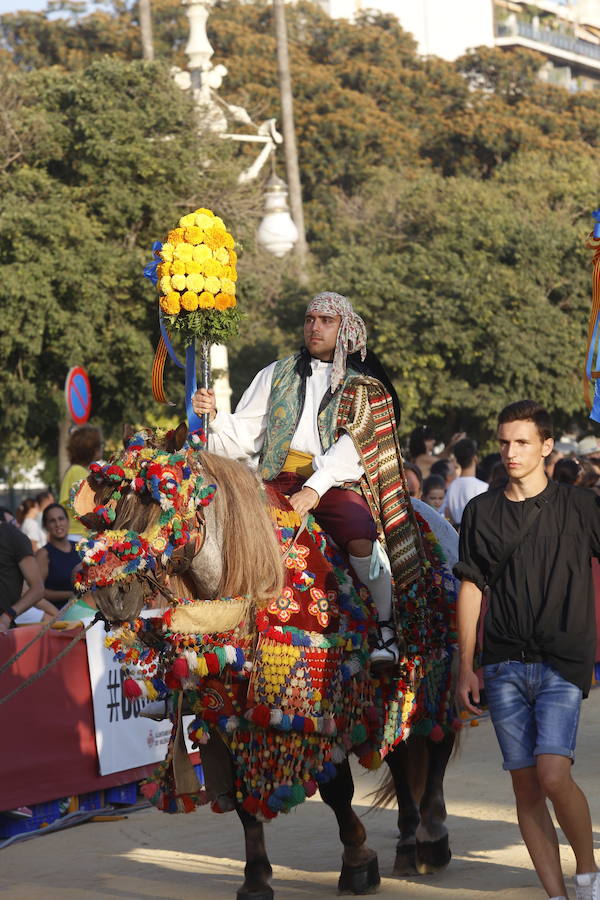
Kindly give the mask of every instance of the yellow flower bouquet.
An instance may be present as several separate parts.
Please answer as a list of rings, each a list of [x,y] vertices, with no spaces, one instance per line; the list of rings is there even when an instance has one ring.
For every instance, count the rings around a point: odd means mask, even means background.
[[[196,338],[213,342],[224,342],[238,331],[240,316],[236,299],[237,255],[234,249],[235,244],[222,219],[206,208],[201,208],[180,218],[177,228],[170,230],[164,242],[155,242],[153,247],[154,259],[143,271],[157,286],[162,314],[169,328],[183,333],[188,342]]]

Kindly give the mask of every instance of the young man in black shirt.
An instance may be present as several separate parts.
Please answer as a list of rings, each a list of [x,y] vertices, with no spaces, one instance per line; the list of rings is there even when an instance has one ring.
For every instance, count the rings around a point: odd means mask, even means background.
[[[561,866],[556,832],[545,800],[549,797],[560,825],[574,852],[577,865],[575,883],[577,900],[600,900],[600,883],[594,858],[591,820],[587,800],[570,775],[581,701],[589,692],[595,649],[594,599],[590,561],[592,555],[600,557],[600,499],[591,491],[548,481],[543,464],[553,447],[553,425],[547,411],[528,399],[511,404],[500,413],[498,432],[501,454],[509,479],[506,487],[488,491],[468,502],[462,521],[459,562],[454,571],[462,581],[458,604],[460,666],[458,697],[465,709],[480,714],[479,680],[473,669],[477,627],[484,589],[488,586],[488,606],[485,614],[482,663],[489,710],[504,759],[504,767],[511,773],[521,833],[543,886],[552,900],[566,900],[567,894]]]

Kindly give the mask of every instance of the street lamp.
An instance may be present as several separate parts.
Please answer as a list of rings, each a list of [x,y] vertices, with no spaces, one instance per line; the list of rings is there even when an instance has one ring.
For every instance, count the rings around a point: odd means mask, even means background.
[[[298,229],[291,216],[288,203],[288,193],[287,184],[273,172],[266,184],[264,198],[264,205],[265,213],[257,232],[257,239],[260,245],[269,252],[280,258],[290,251],[297,242],[299,234]]]

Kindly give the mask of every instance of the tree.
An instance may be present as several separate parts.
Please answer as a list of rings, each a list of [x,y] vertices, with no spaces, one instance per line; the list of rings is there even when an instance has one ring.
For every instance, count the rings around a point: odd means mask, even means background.
[[[600,136],[600,92],[575,94],[538,81],[539,55],[480,47],[454,63],[417,57],[414,42],[391,16],[366,14],[353,23],[328,18],[314,3],[299,3],[287,8],[296,123],[308,238],[312,256],[311,287],[345,291],[368,319],[372,343],[390,369],[404,400],[406,428],[427,417],[446,433],[463,426],[479,436],[490,436],[498,406],[527,392],[549,403],[562,424],[585,421],[579,385],[589,290],[589,272],[583,244],[589,211],[597,202],[595,155]],[[102,279],[135,325],[128,337],[118,333],[120,318],[107,330],[113,374],[99,372],[106,362],[98,351],[93,363],[96,383],[113,394],[123,382],[141,386],[129,364],[132,353],[149,360],[154,335],[154,304],[137,279],[143,251],[197,195],[204,205],[216,205],[244,247],[240,260],[240,304],[247,316],[242,334],[231,344],[232,379],[237,395],[259,366],[299,345],[299,316],[307,296],[277,262],[255,247],[253,233],[259,214],[258,188],[236,188],[234,175],[245,162],[246,148],[194,147],[193,128],[177,124],[187,101],[167,85],[166,67],[152,82],[148,69],[136,62],[131,69],[145,86],[128,86],[127,61],[140,53],[135,4],[118,0],[93,14],[59,18],[18,13],[0,19],[7,68],[40,70],[14,77],[24,98],[18,115],[7,117],[2,134],[13,228],[29,205],[53,197],[40,212],[52,233],[48,243],[88,305],[89,275]],[[216,56],[230,70],[220,95],[248,109],[255,120],[278,115],[275,40],[269,1],[220,0],[210,13],[209,34]],[[184,64],[185,18],[176,0],[153,0],[155,49],[164,66]],[[15,297],[24,274],[37,285],[38,243],[23,239],[22,254],[5,273]],[[109,422],[142,408],[139,399],[101,408]],[[13,389],[34,379],[19,379],[18,355],[13,357]],[[197,175],[198,155],[209,154],[211,166]],[[69,240],[83,243],[79,252],[62,255]],[[73,237],[64,227],[82,217]],[[61,282],[52,290],[66,298],[68,288]],[[108,247],[104,267],[91,263],[100,257]],[[53,310],[54,294],[43,302]],[[153,141],[153,154],[142,151]]]
[[[3,287],[5,327],[0,338],[0,350],[4,364],[0,373],[0,390],[4,401],[0,413],[2,449],[26,443],[50,453],[54,450],[58,422],[63,414],[62,386],[70,364],[84,365],[91,375],[94,417],[110,429],[124,420],[140,421],[150,403],[149,380],[153,348],[157,341],[157,294],[142,276],[143,265],[151,257],[151,246],[188,209],[211,203],[230,219],[240,218],[239,239],[245,238],[244,213],[253,189],[237,189],[226,145],[198,138],[194,112],[188,98],[175,86],[163,64],[129,63],[106,59],[74,74],[51,69],[6,75],[2,95],[11,98],[12,108],[5,111],[0,139],[2,207],[0,215],[0,277]]]

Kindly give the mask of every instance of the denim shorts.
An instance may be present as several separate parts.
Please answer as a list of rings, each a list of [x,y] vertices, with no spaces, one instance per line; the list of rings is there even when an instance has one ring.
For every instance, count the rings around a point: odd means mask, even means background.
[[[541,662],[528,663],[509,660],[483,666],[485,687],[491,719],[499,742],[504,761],[503,766],[504,770],[514,770],[534,766],[536,755],[547,754],[565,756],[573,760],[582,696],[582,690],[566,680],[548,664]]]

